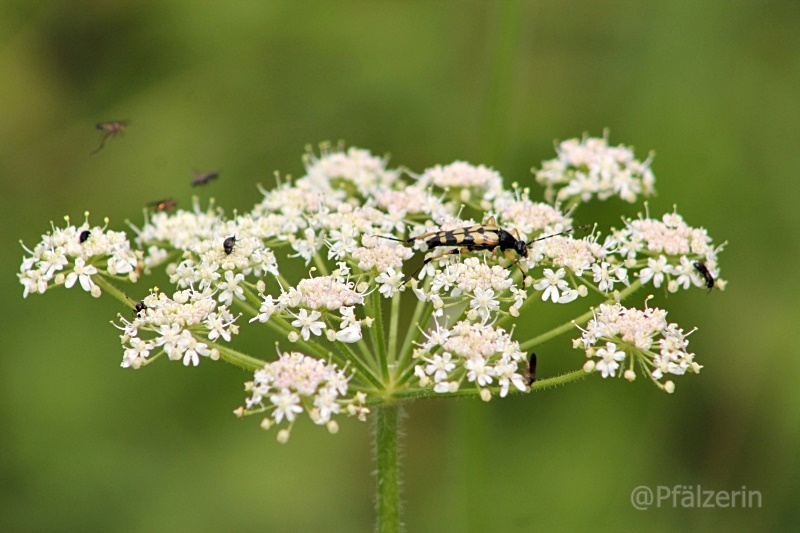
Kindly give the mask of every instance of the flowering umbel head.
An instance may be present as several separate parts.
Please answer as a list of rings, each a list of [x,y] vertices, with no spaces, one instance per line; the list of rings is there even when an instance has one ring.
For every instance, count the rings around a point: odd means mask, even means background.
[[[579,338],[574,341],[574,346],[584,348],[588,359],[584,366],[585,372],[598,371],[603,377],[622,376],[632,382],[635,378],[637,369],[647,375],[660,387],[670,393],[674,391],[673,381],[660,382],[667,374],[682,375],[688,372],[697,374],[702,367],[694,361],[694,354],[687,351],[688,343],[687,336],[677,324],[667,322],[665,310],[647,308],[643,310],[625,308],[620,303],[610,305],[601,304]]]
[[[131,242],[125,234],[84,224],[51,231],[24,259],[19,276],[25,295],[44,292],[50,285],[80,286],[95,295],[108,291],[136,310],[119,317],[124,368],[141,368],[162,357],[191,367],[220,358],[255,372],[246,387],[250,395],[236,414],[263,416],[262,428],[281,426],[277,437],[284,442],[300,414],[335,433],[340,414],[364,419],[371,405],[435,395],[477,396],[485,400],[530,390],[526,352],[565,329],[536,331],[552,305],[571,305],[595,309],[575,319],[583,334],[574,344],[585,351],[589,361],[568,379],[596,371],[604,377],[646,375],[669,392],[674,386],[663,377],[699,371],[681,328],[665,321],[666,311],[647,307],[643,312],[618,303],[644,285],[670,292],[711,285],[723,289],[716,248],[704,229],[689,227],[675,211],[655,220],[647,214],[608,232],[576,233],[572,209],[583,201],[615,195],[630,202],[654,192],[650,159],[639,163],[628,148],[609,148],[605,138],[561,142],[558,159],[544,164],[537,177],[551,203],[532,201],[529,187],[505,186],[497,170],[462,162],[435,166],[416,175],[389,168],[386,160],[361,149],[323,146],[321,154],[307,153],[303,177],[279,182],[251,211],[230,216],[213,206],[147,214]],[[232,348],[240,327],[266,328],[279,338],[279,356],[260,360]],[[132,281],[163,266],[173,287],[166,291],[154,288],[142,299],[128,299],[112,282]],[[542,379],[542,353],[535,389],[564,381],[564,377]]]
[[[601,200],[616,196],[630,203],[635,202],[639,196],[650,196],[655,192],[654,187],[655,177],[650,167],[653,158],[652,154],[643,162],[636,159],[632,149],[621,145],[616,147],[608,146],[608,132],[606,131],[602,139],[585,136],[581,140],[573,139],[561,142],[557,147],[557,158],[543,162],[541,170],[534,170],[537,182],[545,186],[545,197],[549,200],[568,205],[575,205],[586,202],[596,197]]]

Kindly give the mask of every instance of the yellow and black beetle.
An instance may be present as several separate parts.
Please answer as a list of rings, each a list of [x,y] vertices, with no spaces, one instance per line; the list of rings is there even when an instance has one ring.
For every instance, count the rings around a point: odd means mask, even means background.
[[[429,249],[448,246],[457,247],[437,256],[426,258],[421,265],[409,278],[413,278],[427,263],[441,258],[449,254],[457,254],[467,251],[489,250],[495,255],[498,249],[504,253],[521,271],[524,279],[525,273],[518,261],[523,257],[527,257],[529,245],[534,242],[555,236],[569,233],[588,226],[581,226],[558,233],[537,238],[527,242],[521,239],[517,229],[508,231],[499,227],[494,216],[491,216],[484,223],[455,229],[430,232],[403,240],[391,237],[379,236],[386,239],[393,240],[407,244],[411,244],[415,241],[424,239]],[[515,259],[509,250],[515,250],[519,257]]]

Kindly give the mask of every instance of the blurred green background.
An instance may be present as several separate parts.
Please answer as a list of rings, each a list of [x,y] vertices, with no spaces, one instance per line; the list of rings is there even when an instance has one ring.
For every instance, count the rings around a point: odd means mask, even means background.
[[[373,524],[370,425],[346,420],[335,437],[305,422],[296,427],[288,446],[230,412],[243,401],[245,373],[221,364],[190,369],[163,361],[140,372],[119,369],[121,349],[111,321],[122,309],[108,297],[95,301],[80,290],[58,290],[23,301],[16,275],[22,255],[18,240],[34,245],[52,221],[90,211],[95,224],[110,215],[114,230],[139,221],[144,203],[172,195],[186,207],[193,192],[228,209],[249,209],[260,197],[255,184],[273,184],[272,171],[302,175],[301,155],[306,143],[343,139],[417,171],[458,159],[495,166],[509,182],[533,183],[529,168],[554,155],[553,141],[611,129],[611,142],[634,145],[641,158],[654,148],[658,195],[649,205],[656,216],[677,206],[690,225],[705,226],[716,242],[730,241],[719,263],[730,287],[724,292],[693,291],[668,298],[669,318],[687,328],[699,326],[689,345],[706,369],[678,381],[675,395],[665,395],[648,383],[595,379],[502,402],[430,401],[410,406],[405,431],[405,518],[409,531],[637,530],[642,531],[785,531],[800,525],[800,403],[798,346],[790,341],[799,324],[797,279],[800,179],[800,4],[793,2],[329,2],[201,2],[175,0],[127,2],[3,2],[0,6],[0,247],[3,355],[0,361],[0,527],[5,531],[369,531]],[[638,485],[759,490],[764,501],[761,509],[633,509],[629,492]],[[475,415],[486,422],[484,479],[466,480],[464,422]],[[579,367],[584,357],[564,337],[539,349],[540,377]],[[577,219],[607,228],[642,208],[611,201],[582,208]],[[128,131],[91,157],[101,137],[93,124],[109,119],[130,119]],[[192,169],[221,171],[221,180],[202,190],[187,187]],[[247,346],[255,354],[274,348],[267,337]],[[465,492],[476,485],[481,490],[477,507]],[[641,307],[643,292],[628,302]]]

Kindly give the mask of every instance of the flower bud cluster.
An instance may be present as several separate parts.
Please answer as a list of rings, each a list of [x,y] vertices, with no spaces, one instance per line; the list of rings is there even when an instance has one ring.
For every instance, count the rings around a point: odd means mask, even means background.
[[[25,249],[31,255],[23,259],[18,277],[24,288],[23,296],[26,297],[30,294],[43,294],[51,284],[72,288],[77,282],[86,291],[99,298],[103,290],[95,282],[94,277],[101,274],[120,279],[136,281],[139,275],[137,268],[141,256],[131,249],[126,233],[108,230],[104,227],[91,227],[87,221],[79,226],[72,225],[66,217],[67,226],[63,228],[52,227],[52,231],[42,236],[42,240],[31,250]]]
[[[661,309],[648,307],[644,310],[627,308],[618,303],[611,305],[601,304],[595,315],[582,330],[582,336],[573,341],[573,347],[584,349],[588,359],[583,370],[600,372],[603,377],[623,376],[630,381],[635,380],[637,368],[646,374],[663,389],[670,393],[674,391],[673,381],[660,382],[666,374],[680,375],[699,372],[702,366],[695,362],[694,355],[687,350],[688,346],[687,334],[674,323],[668,323],[666,319],[667,312]]]
[[[370,410],[365,406],[366,396],[363,392],[349,397],[349,377],[334,363],[328,363],[297,352],[280,353],[279,360],[267,364],[261,369],[255,371],[254,380],[245,384],[245,390],[252,394],[245,400],[245,406],[236,410],[237,417],[257,413],[267,413],[261,424],[262,428],[267,429],[286,421],[290,427],[279,431],[278,438],[282,443],[288,440],[290,428],[298,416],[305,411],[316,425],[326,425],[333,434],[338,430],[338,424],[332,417],[341,414],[355,416],[363,422]]]
[[[339,323],[338,331],[329,327],[326,336],[341,342],[350,343],[356,342],[362,338],[361,330],[363,319],[356,319],[355,308],[364,304],[364,293],[358,291],[354,282],[348,279],[350,268],[344,263],[340,263],[340,267],[332,275],[307,278],[301,280],[296,287],[291,287],[287,290],[282,289],[280,294],[276,299],[271,295],[262,295],[262,303],[258,313],[250,322],[258,321],[263,323],[269,321],[273,316],[291,321],[291,326],[297,329],[290,334],[289,340],[296,340],[301,337],[307,342],[312,336],[321,336],[328,323]]]
[[[600,201],[615,196],[631,203],[635,202],[639,196],[651,196],[654,192],[655,177],[650,167],[653,155],[643,162],[636,159],[632,149],[621,145],[617,147],[608,146],[607,132],[602,139],[585,136],[582,140],[572,139],[562,142],[556,147],[557,158],[543,162],[540,170],[534,170],[537,182],[545,187],[545,197],[548,201],[571,205],[581,202],[588,202],[596,196]]]
[[[715,280],[715,286],[723,290],[727,281],[718,278],[719,272],[717,255],[724,246],[714,247],[710,237],[704,228],[694,228],[687,225],[678,213],[664,214],[661,220],[641,217],[635,220],[628,219],[624,228],[609,235],[604,244],[606,249],[613,249],[628,268],[638,270],[638,278],[645,284],[651,283],[656,289],[666,283],[667,290],[674,293],[681,289],[706,286],[706,280],[693,263],[702,262]]]
[[[175,292],[172,299],[162,292],[153,292],[144,299],[133,321],[120,316],[121,342],[125,349],[121,367],[137,369],[153,360],[155,356],[165,353],[170,361],[182,360],[185,366],[198,366],[201,356],[215,360],[219,358],[219,350],[211,345],[221,339],[230,343],[231,335],[239,333],[239,327],[234,323],[236,319],[226,306],[218,303],[210,290],[199,292],[192,289]]]
[[[425,334],[427,341],[420,344],[414,355],[417,361],[414,372],[423,388],[433,385],[433,390],[438,393],[453,393],[466,385],[479,389],[485,401],[491,398],[489,387],[495,384],[500,387],[500,396],[505,398],[511,386],[521,391],[526,390],[527,386],[520,367],[524,367],[525,355],[519,348],[519,343],[512,340],[510,334],[503,329],[466,320],[457,323],[451,328],[439,327]]]

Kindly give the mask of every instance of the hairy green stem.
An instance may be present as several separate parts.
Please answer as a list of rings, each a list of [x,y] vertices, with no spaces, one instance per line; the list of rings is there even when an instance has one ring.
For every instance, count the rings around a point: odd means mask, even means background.
[[[383,322],[383,318],[381,310],[381,295],[378,291],[374,291],[370,299],[372,304],[368,310],[374,318],[373,326],[370,328],[373,347],[376,353],[380,367],[383,380],[388,383],[388,367],[387,365],[385,337]]]
[[[221,344],[210,342],[208,343],[219,351],[221,359],[227,362],[246,370],[254,371],[263,367],[267,362],[250,356]]]
[[[397,533],[400,529],[399,472],[398,434],[399,426],[400,407],[396,404],[377,407],[375,415],[375,448],[377,483],[377,526],[376,530],[380,533]]]
[[[411,389],[399,390],[392,393],[392,397],[398,400],[416,400],[428,398],[474,397],[479,397],[480,391],[475,388],[467,388],[461,389],[453,393],[435,393],[432,388],[426,388],[424,389]],[[589,375],[584,370],[580,369],[575,371],[544,379],[538,380],[530,387],[530,391],[537,391],[565,384],[582,379]],[[485,387],[495,395],[499,395],[501,387],[495,386],[493,387]],[[513,387],[509,389],[509,395],[524,393]]]
[[[128,307],[135,308],[136,302],[131,300],[127,295],[102,275],[92,277],[92,279],[101,289],[114,297]]]
[[[383,389],[384,385],[379,378],[361,359],[352,349],[347,343],[334,343],[334,346],[341,351],[346,358],[373,386],[379,390]]]
[[[418,299],[411,319],[408,325],[408,329],[399,353],[399,361],[398,368],[404,368],[413,351],[413,342],[416,337],[421,334],[418,328],[419,324],[422,323],[423,316],[423,312],[428,311],[425,315],[424,320],[426,323],[433,310],[433,306],[428,302]]]
[[[313,257],[314,264],[318,269],[321,275],[328,276],[329,272],[327,267],[319,253],[315,253]]]
[[[398,358],[397,349],[397,341],[400,310],[400,302],[402,294],[403,293],[397,292],[392,296],[391,304],[389,337],[388,342],[388,361],[390,365],[396,362]]]

